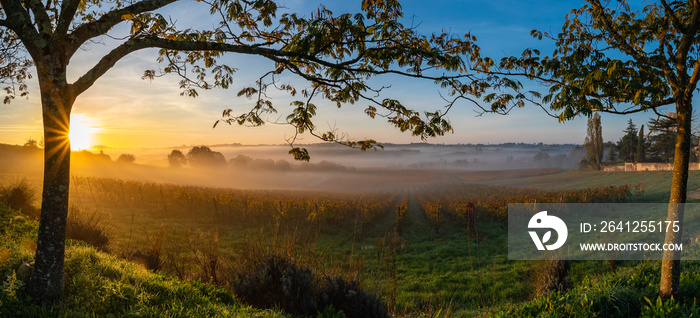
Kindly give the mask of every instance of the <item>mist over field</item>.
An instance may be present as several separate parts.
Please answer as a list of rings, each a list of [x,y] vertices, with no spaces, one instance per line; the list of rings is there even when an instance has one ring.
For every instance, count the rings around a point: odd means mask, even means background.
[[[115,178],[125,178],[153,182],[161,182],[205,186],[257,189],[278,189],[352,191],[372,191],[408,187],[442,178],[453,171],[466,175],[473,171],[510,170],[542,168],[576,168],[584,152],[573,145],[514,144],[492,145],[434,145],[422,144],[389,144],[376,151],[362,151],[334,144],[317,144],[302,146],[309,150],[312,159],[308,162],[295,161],[289,153],[289,145],[263,145],[255,146],[233,145],[220,145],[206,146],[213,152],[221,153],[227,164],[206,163],[198,165],[190,163],[179,168],[170,167],[167,156],[172,150],[178,150],[187,155],[193,146],[170,148],[102,148],[103,153],[115,161],[122,154],[132,154],[135,158],[133,164],[94,168],[90,165],[94,160],[77,159],[74,174]],[[84,161],[89,165],[80,165]]]
[[[556,168],[569,169],[577,166],[584,150],[571,145],[516,144],[487,145],[437,145],[421,144],[389,144],[376,151],[362,151],[334,144],[320,144],[306,145],[312,159],[308,162],[296,161],[288,154],[290,147],[286,145],[261,145],[257,146],[229,145],[202,146],[224,156],[220,161],[197,164],[191,162],[177,168],[171,167],[167,156],[175,149],[186,155],[196,146],[187,146],[168,148],[120,148],[100,147],[91,151],[74,151],[72,155],[73,175],[125,179],[149,182],[244,189],[277,189],[343,191],[370,191],[398,189],[434,182],[442,182],[456,174],[466,176],[481,171]],[[9,146],[1,160],[4,166],[16,171],[25,170],[38,178],[42,170],[40,149],[28,149],[18,146]],[[123,155],[132,155],[133,162],[124,162],[119,158]]]
[[[385,144],[384,149],[361,151],[335,144],[316,144],[299,146],[308,149],[312,157],[310,163],[329,162],[348,167],[363,168],[433,168],[471,170],[488,170],[521,169],[544,167],[552,167],[571,168],[578,167],[578,161],[584,153],[570,153],[576,145],[511,144],[489,145],[439,145],[422,143],[412,144]],[[239,156],[247,156],[255,159],[279,161],[287,161],[291,164],[298,164],[288,153],[290,147],[286,145],[262,145],[256,146],[234,145],[215,145],[209,147],[214,151],[221,152],[228,161]],[[138,163],[159,166],[168,166],[167,155],[172,149],[178,149],[185,153],[193,146],[182,146],[171,148],[103,148],[104,153],[116,158],[120,153],[131,153],[135,155]],[[534,158],[539,153],[547,154],[542,158]]]

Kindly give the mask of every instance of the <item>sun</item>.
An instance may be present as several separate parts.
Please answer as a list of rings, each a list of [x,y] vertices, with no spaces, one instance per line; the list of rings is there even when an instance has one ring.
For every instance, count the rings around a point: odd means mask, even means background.
[[[93,140],[96,129],[92,124],[92,120],[88,117],[82,114],[73,114],[71,117],[70,130],[68,135],[71,143],[71,150],[75,151],[78,150],[84,150],[90,148],[94,145],[94,140]]]

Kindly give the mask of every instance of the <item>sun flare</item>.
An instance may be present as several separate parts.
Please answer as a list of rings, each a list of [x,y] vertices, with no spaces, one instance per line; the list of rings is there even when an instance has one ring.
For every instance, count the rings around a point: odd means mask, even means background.
[[[75,114],[71,116],[70,131],[68,135],[71,143],[71,150],[84,150],[94,146],[94,134],[96,129],[92,123],[92,120],[86,116],[81,114]]]

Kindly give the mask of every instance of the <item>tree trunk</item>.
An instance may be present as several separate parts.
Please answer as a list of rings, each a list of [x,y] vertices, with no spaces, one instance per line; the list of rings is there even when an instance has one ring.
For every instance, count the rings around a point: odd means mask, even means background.
[[[71,95],[70,89],[65,80],[65,68],[60,67],[53,67],[49,64],[37,63],[37,70],[41,93],[45,148],[44,149],[44,174],[42,194],[41,212],[34,268],[29,288],[29,292],[34,299],[41,303],[51,302],[60,298],[64,287],[65,232],[69,202],[70,162],[70,143],[68,137],[71,107],[74,100]]]
[[[686,201],[688,172],[689,165],[690,143],[692,108],[692,96],[685,96],[679,98],[676,106],[677,110],[676,117],[677,128],[671,192],[668,210],[667,221],[679,221],[680,230],[677,232],[670,231],[666,232],[664,244],[680,244],[682,236],[684,207],[683,205]],[[679,288],[680,276],[680,251],[664,251],[661,272],[660,295],[666,299],[677,294]]]

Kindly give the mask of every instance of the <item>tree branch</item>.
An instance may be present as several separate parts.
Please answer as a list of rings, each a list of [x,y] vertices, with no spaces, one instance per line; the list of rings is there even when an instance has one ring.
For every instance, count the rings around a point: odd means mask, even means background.
[[[59,40],[61,40],[65,37],[77,11],[81,0],[64,0],[61,4],[61,10],[57,26],[55,31],[55,35],[57,35]]]
[[[40,56],[39,45],[35,40],[39,38],[39,35],[37,31],[34,27],[29,13],[18,0],[0,0],[0,4],[7,15],[6,23],[8,28],[15,32],[24,45],[28,52],[35,58]],[[13,15],[7,14],[7,13],[12,11]]]
[[[395,74],[410,77],[434,80],[442,80],[469,77],[469,75],[437,76],[430,76],[405,72],[396,70],[375,70],[367,68],[354,68],[349,65],[355,62],[359,59],[355,58],[348,61],[337,63],[328,61],[321,59],[314,55],[300,52],[287,51],[269,48],[246,45],[231,44],[218,42],[194,41],[185,41],[156,38],[148,38],[153,47],[172,50],[193,51],[218,51],[257,55],[269,57],[270,56],[275,56],[293,58],[298,58],[310,62],[317,63],[322,66],[332,68],[353,72],[358,71],[366,72],[374,75]],[[361,52],[360,56],[363,56]]]
[[[689,80],[689,87],[691,87],[694,89],[697,85],[698,81],[700,78],[700,58],[698,58],[695,62],[693,68],[693,72]]]
[[[34,15],[38,29],[42,36],[47,38],[53,34],[53,30],[51,22],[49,17],[43,4],[40,0],[29,0],[29,6],[31,10]]]
[[[678,55],[676,58],[676,64],[679,72],[685,73],[687,63],[686,59],[691,46],[696,43],[696,39],[698,31],[698,28],[700,28],[700,4],[698,0],[691,0],[688,2],[692,2],[693,6],[693,10],[690,23],[687,28],[687,32],[683,34],[683,36],[678,46]]]
[[[94,66],[76,81],[75,83],[71,84],[71,88],[73,96],[77,96],[92,86],[94,82],[107,72],[110,69],[122,58],[129,54],[141,49],[153,47],[148,39],[141,38],[143,39],[133,39],[125,42],[114,49],[107,54]]]
[[[554,79],[528,73],[498,72],[488,72],[488,74],[508,76],[518,76],[543,82],[548,85],[557,85],[568,88],[575,87],[565,82]],[[641,102],[639,110],[631,111],[626,110],[622,111],[601,109],[601,111],[616,114],[620,114],[622,115],[635,113],[668,105],[675,103],[675,97],[668,97],[668,98],[655,102]],[[615,98],[619,97],[611,94],[601,94],[590,92],[584,93],[584,95],[588,97],[598,99]],[[700,66],[698,68],[698,73],[700,73]],[[700,64],[700,60],[698,60],[697,64]],[[700,78],[700,74],[696,75]],[[535,102],[530,100],[530,102]]]
[[[663,70],[668,69],[668,65],[661,63],[657,63],[654,61],[647,58],[644,54],[639,52],[626,41],[617,31],[613,25],[613,22],[610,17],[605,12],[600,0],[587,0],[595,10],[594,12],[598,16],[595,18],[601,19],[604,25],[605,29],[610,35],[614,41],[618,44],[620,50],[629,55],[637,61],[644,64],[656,67]]]
[[[634,114],[634,113],[645,112],[648,110],[652,110],[656,112],[657,108],[669,105],[675,103],[675,98],[671,97],[654,103],[650,103],[646,104],[642,109],[642,107],[634,108],[629,108],[621,111],[606,109],[600,111],[613,114],[623,115]]]
[[[119,61],[123,57],[135,51],[146,48],[158,48],[171,50],[190,51],[219,51],[263,56],[271,59],[277,62],[282,62],[289,63],[273,57],[292,57],[306,59],[310,60],[328,67],[343,68],[343,64],[334,64],[314,57],[299,53],[278,50],[269,48],[213,42],[197,41],[185,41],[171,40],[153,37],[142,38],[130,39],[111,51],[106,55],[92,68],[77,80],[73,85],[73,90],[74,94],[79,94],[83,92],[93,85],[95,81],[105,73]]]
[[[676,119],[669,117],[671,116],[665,115],[660,113],[657,108],[653,108],[654,113],[660,118],[662,117],[670,120],[674,120]],[[650,127],[650,132],[648,133],[651,133],[651,129]],[[658,120],[657,118],[657,122],[658,124]]]
[[[667,15],[670,16],[674,24],[683,34],[687,33],[687,29],[680,20],[676,13],[673,10],[666,0],[660,0],[661,3],[665,10]]]
[[[307,58],[311,57],[296,53],[283,51],[267,48],[228,44],[215,42],[170,40],[152,37],[142,38],[131,39],[120,45],[111,51],[106,55],[92,68],[77,80],[73,85],[73,92],[79,94],[89,88],[94,82],[111,68],[123,57],[135,51],[146,48],[157,48],[173,50],[190,51],[219,51],[264,56],[269,58],[276,56]],[[318,61],[328,65],[333,65],[320,59]]]
[[[95,21],[83,24],[76,28],[72,33],[73,43],[69,51],[71,55],[83,44],[90,39],[104,34],[112,28],[123,21],[124,15],[131,14],[135,15],[161,8],[179,0],[143,0],[126,7],[113,10],[103,15]]]

